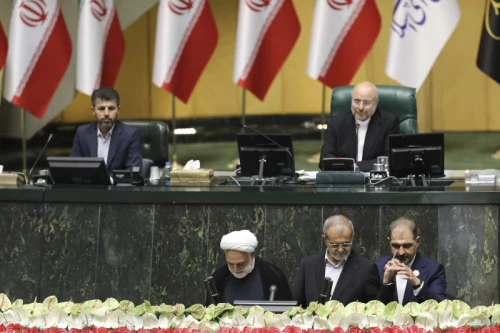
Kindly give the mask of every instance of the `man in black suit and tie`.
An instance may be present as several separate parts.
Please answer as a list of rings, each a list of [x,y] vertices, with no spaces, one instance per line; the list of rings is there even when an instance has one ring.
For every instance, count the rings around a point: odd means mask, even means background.
[[[321,152],[320,163],[320,167],[322,167],[321,161],[326,157],[335,157],[354,158],[361,171],[368,171],[372,170],[373,164],[378,156],[388,156],[388,135],[399,133],[399,120],[396,115],[382,111],[378,107],[378,90],[375,85],[369,82],[361,82],[354,87],[352,92],[351,111],[331,117],[328,124],[324,142]]]
[[[109,171],[127,169],[142,165],[142,145],[138,129],[124,124],[117,119],[120,111],[120,99],[117,91],[112,88],[102,88],[95,90],[91,97],[92,103],[91,110],[97,121],[81,126],[77,129],[74,139],[71,156],[76,157],[103,157]]]
[[[376,299],[380,288],[380,282],[377,267],[373,262],[352,251],[354,232],[353,224],[346,216],[336,215],[327,219],[324,224],[322,237],[327,247],[326,251],[302,259],[296,280],[294,298],[303,307],[307,307],[309,303],[318,301],[325,277],[329,277],[333,282],[331,300],[337,300],[345,305],[354,301],[366,302]]]

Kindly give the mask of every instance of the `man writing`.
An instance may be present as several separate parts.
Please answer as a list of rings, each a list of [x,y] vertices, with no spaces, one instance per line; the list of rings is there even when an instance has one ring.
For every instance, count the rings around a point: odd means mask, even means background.
[[[212,274],[221,302],[234,304],[234,300],[268,300],[270,295],[270,287],[274,285],[277,287],[274,300],[292,300],[292,297],[288,282],[285,276],[278,267],[256,256],[255,252],[258,242],[254,234],[247,230],[241,230],[232,232],[222,237],[220,247],[224,251],[227,264],[219,268]],[[209,296],[206,301],[207,305]]]
[[[327,219],[324,224],[322,238],[326,246],[326,251],[302,259],[296,280],[294,298],[303,307],[307,307],[309,303],[318,301],[325,277],[329,277],[333,282],[332,292],[327,299],[337,300],[343,304],[347,304],[354,301],[366,302],[376,299],[380,288],[380,283],[376,265],[371,261],[363,257],[352,250],[354,234],[354,228],[352,222],[346,217],[342,215],[335,215]]]
[[[419,245],[420,237],[417,233],[415,222],[407,218],[400,218],[390,224],[390,242],[392,255],[380,259],[376,261],[378,267],[380,279],[384,282],[381,288],[380,300],[386,304],[392,301],[397,301],[404,306],[409,302],[416,302],[420,303],[430,299],[433,299],[439,302],[445,299],[446,287],[446,279],[444,266],[420,254],[417,250]]]
[[[76,157],[103,157],[109,171],[125,169],[142,166],[142,146],[138,129],[124,124],[117,119],[120,112],[120,99],[118,93],[112,88],[102,88],[95,90],[91,97],[92,105],[91,110],[97,121],[78,127],[74,139],[71,156]]]
[[[320,168],[322,168],[322,160],[327,157],[332,157],[353,158],[357,163],[360,170],[365,172],[372,170],[372,166],[378,156],[388,156],[388,135],[399,133],[399,121],[396,115],[383,111],[378,108],[378,91],[375,85],[369,82],[361,82],[352,89],[351,111],[331,117],[328,124],[324,142],[321,152],[320,163]]]

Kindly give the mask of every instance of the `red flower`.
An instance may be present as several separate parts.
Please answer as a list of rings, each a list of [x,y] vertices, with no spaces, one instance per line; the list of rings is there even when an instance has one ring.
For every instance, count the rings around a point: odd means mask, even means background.
[[[226,327],[221,327],[218,331],[218,333],[230,333],[230,328]],[[174,331],[174,333],[179,333],[175,331]]]
[[[471,333],[473,332],[471,328],[467,326],[461,326],[459,327],[458,328],[457,333]]]
[[[166,332],[169,333],[174,333],[174,329],[169,327],[169,328],[166,329]]]
[[[382,332],[380,328],[378,327],[370,327],[369,329],[369,333],[380,333]]]
[[[302,333],[302,329],[301,328],[297,326],[293,326],[292,329],[292,333]]]
[[[232,328],[230,331],[230,333],[240,333],[240,330],[237,328]]]
[[[335,330],[334,328],[333,333],[344,333],[344,330],[340,327],[335,327]]]
[[[268,328],[264,327],[262,328],[260,328],[260,333],[270,333],[270,330]]]
[[[347,333],[359,333],[357,332],[361,333],[359,327],[355,326],[352,326],[348,328]]]
[[[9,324],[6,329],[6,332],[9,333],[21,333],[22,329],[21,325],[19,324]]]
[[[395,325],[392,328],[392,333],[403,333],[403,329],[399,326]]]
[[[445,331],[447,333],[458,333],[458,329],[455,327],[453,327]]]
[[[392,329],[389,327],[383,327],[382,329],[382,333],[392,333]]]
[[[281,333],[281,330],[279,328],[275,327],[272,327],[269,329],[270,333]]]
[[[443,333],[441,329],[440,328],[436,328],[433,330],[428,332],[437,333]]]

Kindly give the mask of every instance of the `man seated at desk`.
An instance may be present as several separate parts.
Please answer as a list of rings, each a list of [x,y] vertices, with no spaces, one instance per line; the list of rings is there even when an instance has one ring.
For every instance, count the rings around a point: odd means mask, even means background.
[[[225,251],[225,257],[227,264],[219,268],[212,274],[221,302],[233,304],[235,300],[268,300],[270,295],[270,287],[274,285],[277,287],[275,294],[274,300],[292,300],[292,296],[287,279],[280,269],[276,266],[254,255],[258,242],[254,234],[247,230],[241,230],[232,232],[222,237],[220,245],[221,249]],[[208,303],[208,296],[206,302]]]
[[[328,122],[327,129],[321,152],[320,163],[320,168],[322,168],[322,162],[323,158],[331,157],[352,158],[355,160],[360,170],[366,172],[373,169],[373,164],[378,156],[388,156],[388,135],[399,133],[399,120],[396,115],[383,111],[378,108],[378,90],[375,85],[369,82],[361,82],[354,87],[352,92],[351,111],[331,117]]]
[[[128,169],[136,166],[141,167],[142,163],[141,141],[138,129],[124,124],[117,119],[120,111],[120,100],[118,92],[112,88],[101,88],[94,91],[91,97],[92,105],[91,110],[96,119],[96,122],[80,126],[77,130],[75,135],[71,155],[73,157],[103,157],[106,164],[108,171]]]
[[[378,267],[380,278],[383,282],[380,295],[380,300],[385,303],[396,301],[405,306],[408,302],[416,302],[420,303],[430,299],[433,299],[439,302],[446,299],[446,279],[444,266],[421,254],[417,250],[419,245],[420,237],[417,233],[415,222],[407,218],[400,218],[390,224],[390,240],[392,255],[380,259],[376,261]]]

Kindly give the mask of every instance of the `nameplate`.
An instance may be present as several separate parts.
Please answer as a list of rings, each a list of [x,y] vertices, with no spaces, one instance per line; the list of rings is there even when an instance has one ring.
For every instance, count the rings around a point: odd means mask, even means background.
[[[365,176],[363,172],[353,171],[324,171],[322,172],[318,172],[316,176],[316,183],[319,184],[358,184],[365,185]]]

